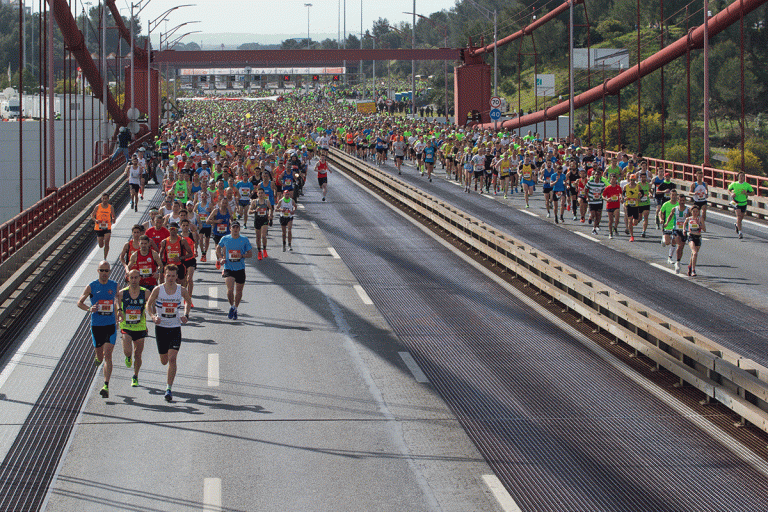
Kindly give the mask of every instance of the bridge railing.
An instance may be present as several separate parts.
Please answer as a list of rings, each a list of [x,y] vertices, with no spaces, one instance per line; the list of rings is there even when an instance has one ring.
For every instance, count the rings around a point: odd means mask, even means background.
[[[11,219],[0,225],[0,264],[6,261],[56,219],[65,211],[73,205],[118,168],[125,165],[124,161],[117,163],[110,163],[108,159],[104,159],[88,170],[41,199],[36,203]],[[149,135],[145,136],[132,143],[131,150],[135,151],[142,142],[149,140]]]

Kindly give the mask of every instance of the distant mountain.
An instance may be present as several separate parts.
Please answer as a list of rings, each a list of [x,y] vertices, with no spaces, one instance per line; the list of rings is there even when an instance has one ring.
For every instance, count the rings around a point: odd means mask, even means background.
[[[285,39],[301,39],[306,40],[306,33],[302,34],[265,34],[243,33],[220,33],[206,34],[196,34],[194,37],[194,42],[201,46],[203,50],[223,49],[230,50],[234,50],[242,45],[253,43],[260,45],[262,49],[279,48],[279,46]],[[321,41],[327,38],[336,39],[337,34],[320,34],[314,33],[312,36],[313,41]]]

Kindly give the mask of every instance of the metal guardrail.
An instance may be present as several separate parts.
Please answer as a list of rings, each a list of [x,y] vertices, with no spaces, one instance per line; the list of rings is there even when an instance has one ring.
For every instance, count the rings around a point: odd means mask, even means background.
[[[117,169],[125,164],[124,162],[110,164],[107,158],[43,198],[33,205],[6,222],[0,225],[0,264],[4,263],[27,244],[60,216]],[[132,143],[131,149],[136,150],[141,143],[150,139],[148,134]]]
[[[709,188],[710,194],[709,201],[711,205],[725,209],[729,207],[730,199],[727,188],[729,184],[737,180],[738,172],[730,171],[722,169],[652,158],[643,156],[650,169],[654,171],[661,169],[666,172],[670,172],[674,181],[679,185],[689,185],[695,180],[696,172],[704,170],[704,179]],[[768,177],[753,175],[746,175],[746,181],[755,189],[755,195],[750,197],[748,202],[749,206],[747,214],[762,219],[768,218]],[[606,156],[611,157],[618,156],[618,152],[606,151]]]
[[[678,377],[681,384],[688,383],[704,393],[707,401],[716,400],[737,413],[742,418],[768,433],[768,369],[698,334],[670,319],[516,239],[402,181],[367,164],[334,149],[330,153],[331,160],[387,196],[418,213],[514,275],[565,307],[564,312],[571,310],[592,323],[596,330],[603,330],[630,347],[638,354],[643,354]]]

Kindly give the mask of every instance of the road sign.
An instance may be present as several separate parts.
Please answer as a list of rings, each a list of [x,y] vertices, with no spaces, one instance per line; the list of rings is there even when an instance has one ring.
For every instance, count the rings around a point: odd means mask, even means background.
[[[392,106],[394,102],[393,101],[392,99],[387,99],[385,102],[387,106]]]
[[[493,108],[495,109],[490,110],[490,118],[495,121],[501,118],[501,111],[497,108]]]
[[[490,106],[494,109],[498,109],[501,105],[501,98],[499,97],[491,97],[490,100]]]

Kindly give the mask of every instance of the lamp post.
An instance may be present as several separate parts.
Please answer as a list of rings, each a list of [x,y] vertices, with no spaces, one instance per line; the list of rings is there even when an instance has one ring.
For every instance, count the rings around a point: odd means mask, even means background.
[[[497,10],[495,9],[492,11],[478,4],[473,0],[466,0],[485,16],[488,20],[493,22],[494,28],[494,33],[493,37],[494,41],[494,96],[498,96],[498,49],[496,44],[497,38]]]
[[[415,119],[415,112],[416,114],[415,105],[416,101],[415,96],[416,96],[415,85],[415,60],[412,60],[412,89],[411,93],[412,105],[412,115]],[[413,10],[412,33],[412,49],[416,50],[415,49],[416,43],[416,32],[415,34],[416,26],[416,0],[413,0]]]
[[[439,23],[432,19],[419,14],[415,15],[422,19],[428,22],[434,26],[442,28],[444,33],[444,43],[446,49],[448,46],[448,28],[446,24]],[[448,118],[448,78],[447,59],[444,62],[444,97],[445,111],[446,123]],[[403,13],[406,14],[415,14],[413,13]]]
[[[170,45],[169,45],[168,41],[180,28],[190,24],[199,23],[201,22],[198,20],[194,21],[190,21],[179,24],[170,29],[166,29],[166,33],[160,33],[159,42],[159,48],[162,50],[164,42],[167,50],[188,35],[202,32],[198,30],[186,33],[179,37]],[[168,89],[168,68],[166,68],[166,89]],[[176,86],[176,78],[174,75],[174,93]]]
[[[304,6],[307,7],[307,49],[310,49],[310,8],[311,8],[313,4],[309,3],[305,3]]]
[[[151,85],[151,33],[161,23],[166,20],[168,15],[175,10],[184,7],[193,6],[196,4],[184,4],[175,6],[169,9],[152,21],[148,21],[147,48],[147,120],[148,126],[151,132],[151,116],[152,110],[151,106],[152,102]],[[150,0],[146,0],[148,5]]]
[[[195,31],[191,31],[184,34],[178,37],[171,43],[167,43],[167,37],[166,40],[166,50],[173,49],[181,40],[187,36],[193,34],[200,33],[203,31],[197,30]],[[177,87],[176,76],[174,76],[174,102],[176,99],[176,89]],[[187,22],[190,23],[197,23],[197,21],[193,22]]]

